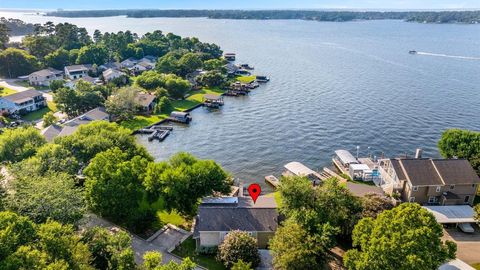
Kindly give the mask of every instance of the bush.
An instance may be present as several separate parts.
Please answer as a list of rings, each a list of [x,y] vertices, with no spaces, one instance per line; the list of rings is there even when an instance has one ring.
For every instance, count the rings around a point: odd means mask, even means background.
[[[228,268],[232,267],[232,265],[240,260],[247,263],[251,263],[252,267],[258,266],[260,262],[260,256],[258,251],[256,239],[251,236],[246,232],[237,230],[235,231],[231,231],[225,238],[222,244],[218,248],[217,260],[221,261]]]
[[[211,247],[206,247],[202,246],[198,248],[197,251],[199,254],[208,255],[210,255],[217,254],[218,250],[218,247],[215,246]]]

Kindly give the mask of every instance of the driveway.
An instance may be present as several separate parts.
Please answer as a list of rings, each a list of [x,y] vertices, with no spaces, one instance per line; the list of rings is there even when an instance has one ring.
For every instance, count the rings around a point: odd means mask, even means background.
[[[25,87],[17,84],[14,82],[18,80],[16,79],[0,79],[0,86],[3,86],[19,92],[24,91],[31,89],[32,88]]]
[[[476,230],[474,234],[467,234],[462,232],[455,228],[444,229],[444,235],[443,240],[449,240],[454,241],[457,245],[457,258],[469,264],[480,263],[480,232],[478,226],[474,226]]]

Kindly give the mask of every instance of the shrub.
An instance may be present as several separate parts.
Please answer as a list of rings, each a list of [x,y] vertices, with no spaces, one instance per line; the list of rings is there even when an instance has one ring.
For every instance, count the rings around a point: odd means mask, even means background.
[[[258,266],[260,262],[260,256],[258,251],[256,239],[251,236],[246,232],[235,230],[237,231],[231,231],[225,238],[222,244],[218,248],[217,260],[221,261],[228,268],[232,267],[232,265],[240,260],[247,263],[251,263],[252,267]]]

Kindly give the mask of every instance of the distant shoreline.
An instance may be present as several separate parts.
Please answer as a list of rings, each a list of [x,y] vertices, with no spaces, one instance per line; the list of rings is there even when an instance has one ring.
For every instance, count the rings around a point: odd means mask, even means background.
[[[167,10],[153,9],[149,10],[129,9],[123,10],[62,10],[47,12],[46,16],[74,18],[126,16],[130,18],[155,18],[159,17],[168,18],[199,18],[222,19],[253,20],[304,20],[334,22],[365,21],[368,20],[403,20],[409,22],[446,24],[447,23],[476,24],[480,24],[480,10],[446,11],[345,11],[323,10],[189,10],[177,9]]]

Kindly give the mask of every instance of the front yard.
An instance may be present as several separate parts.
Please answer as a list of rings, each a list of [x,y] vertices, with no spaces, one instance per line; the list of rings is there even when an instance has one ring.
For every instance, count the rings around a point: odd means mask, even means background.
[[[216,261],[214,255],[203,255],[196,253],[195,248],[195,240],[190,236],[180,245],[174,250],[173,249],[172,253],[183,258],[188,257],[193,261],[199,265],[204,267],[210,270],[226,270],[223,264]]]
[[[22,119],[26,121],[35,122],[33,121],[41,120],[45,114],[51,111],[56,112],[57,110],[55,103],[48,101],[47,103],[47,107],[44,108],[33,112],[31,112],[22,116]]]

